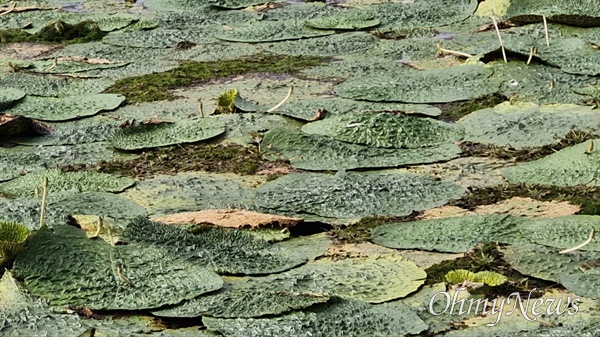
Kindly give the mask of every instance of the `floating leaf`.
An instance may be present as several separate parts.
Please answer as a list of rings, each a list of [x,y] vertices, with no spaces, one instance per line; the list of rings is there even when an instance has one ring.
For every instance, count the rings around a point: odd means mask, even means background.
[[[180,302],[217,289],[222,287],[223,282],[219,276],[207,268],[180,258],[164,249],[131,243],[121,246],[113,246],[101,239],[88,239],[84,231],[70,226],[54,226],[53,231],[43,227],[29,240],[28,249],[19,255],[15,262],[13,271],[17,277],[25,280],[25,284],[32,294],[47,299],[54,305],[82,305],[94,310],[134,310],[149,309]],[[147,232],[142,235],[149,236],[158,234],[153,232]]]
[[[389,73],[383,73],[353,78],[335,87],[336,93],[342,97],[347,98],[372,101],[393,101],[411,103],[443,103],[477,98],[497,92],[499,88],[499,82],[490,78],[494,71],[478,65],[463,65],[440,69],[424,70],[420,71],[411,69]]]
[[[322,30],[318,30],[304,27],[302,21],[286,20],[282,21],[257,21],[253,23],[237,26],[232,30],[216,35],[216,37],[222,40],[236,42],[248,42],[252,43],[261,42],[272,42],[330,35],[335,33],[334,31]]]
[[[327,16],[307,20],[304,25],[318,29],[352,30],[358,30],[373,27],[379,25],[380,21],[376,17],[374,13],[366,10],[347,10]]]
[[[0,79],[0,87],[11,87],[22,91],[29,95],[42,96],[84,95],[100,93],[113,84],[113,81],[105,79],[98,79],[94,78],[90,79],[64,77],[36,74],[18,73],[14,73],[9,75],[5,76]]]
[[[0,111],[10,107],[11,105],[25,97],[25,93],[22,91],[17,89],[11,88],[0,87]]]
[[[529,22],[541,22],[544,14],[547,18],[547,20],[557,22],[586,27],[600,25],[600,4],[597,0],[585,1],[564,1],[558,2],[551,0],[512,0],[506,14],[508,18],[514,21]]]
[[[460,270],[453,270],[449,272],[445,275],[445,279],[451,284],[459,284],[464,282],[465,281],[469,281],[474,282],[476,277],[476,274],[470,271],[462,269],[458,269]]]
[[[543,218],[529,221],[523,225],[521,231],[523,236],[535,243],[551,247],[563,249],[571,248],[579,245],[587,240],[592,230],[600,231],[600,216],[580,215],[573,215],[561,217],[543,219]],[[600,243],[595,240],[590,241],[592,242],[579,249],[583,251],[600,251]]]
[[[94,115],[101,111],[109,110],[113,110],[120,106],[125,99],[123,95],[109,94],[97,94],[93,95],[69,96],[59,98],[49,97],[36,97],[28,96],[22,102],[5,112],[46,121],[61,121]]]
[[[263,48],[267,51],[278,54],[298,56],[329,56],[344,55],[361,52],[371,48],[375,45],[377,40],[372,34],[364,33],[348,33],[346,34],[337,34],[329,36],[319,37],[307,39],[291,40],[263,45]]]
[[[212,118],[204,118],[199,120],[191,120],[172,123],[168,123],[137,125],[130,127],[117,129],[111,139],[111,144],[116,148],[124,150],[133,150],[165,146],[184,143],[192,143],[212,138],[217,136],[225,132],[225,125],[222,121]]]

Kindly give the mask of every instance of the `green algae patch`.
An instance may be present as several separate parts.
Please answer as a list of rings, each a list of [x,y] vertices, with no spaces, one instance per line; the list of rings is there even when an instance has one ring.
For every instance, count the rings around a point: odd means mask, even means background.
[[[0,43],[26,42],[65,43],[69,44],[90,42],[91,41],[101,40],[106,34],[100,28],[96,22],[88,20],[73,24],[70,24],[63,21],[59,20],[44,27],[34,34],[30,34],[21,29],[11,29],[0,31]]]
[[[147,102],[171,99],[175,98],[170,90],[207,82],[211,80],[221,78],[252,73],[291,74],[296,73],[306,68],[322,65],[328,60],[324,57],[304,56],[253,55],[249,57],[227,61],[195,62],[184,62],[177,68],[164,72],[132,77],[119,80],[105,91],[109,93],[119,93],[127,97],[129,103]]]

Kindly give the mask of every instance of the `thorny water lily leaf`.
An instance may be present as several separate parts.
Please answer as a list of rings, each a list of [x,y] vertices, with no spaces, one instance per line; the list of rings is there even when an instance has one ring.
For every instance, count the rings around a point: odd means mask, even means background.
[[[13,260],[25,247],[30,235],[30,232],[27,226],[11,221],[0,221],[0,266],[5,266]]]
[[[409,149],[378,148],[348,143],[325,136],[317,135],[308,135],[299,131],[288,130],[280,128],[269,131],[262,140],[261,144],[265,158],[269,160],[275,160],[282,159],[289,160],[291,165],[296,168],[308,170],[333,170],[367,168],[384,168],[449,160],[458,157],[462,151],[459,146],[452,144],[444,144],[437,146]]]
[[[376,18],[380,19],[384,28],[415,28],[441,26],[447,25],[467,19],[477,8],[477,0],[461,0],[453,2],[451,6],[445,0],[436,0],[432,1],[426,0],[416,0],[409,2],[387,3],[376,4],[368,7],[367,11],[373,13]]]
[[[125,66],[129,63],[123,62],[111,62],[107,60],[100,62],[100,60],[94,61],[88,61],[81,59],[74,59],[56,58],[51,60],[39,61],[24,60],[22,61],[11,61],[11,63],[26,70],[28,72],[46,74],[74,74],[96,70],[116,68]]]
[[[499,81],[489,78],[494,72],[479,65],[463,65],[440,69],[424,70],[420,71],[411,69],[399,70],[394,73],[383,73],[353,78],[335,87],[335,92],[345,98],[373,101],[393,101],[411,103],[443,103],[477,98],[497,92],[500,85]]]
[[[424,282],[427,275],[423,270],[417,267],[415,263],[398,256],[384,255],[375,255],[369,257],[349,258],[338,260],[323,258],[280,274],[265,277],[263,282],[270,283],[273,287],[292,292],[296,291],[305,292],[323,293],[339,297],[374,303],[380,303],[404,297],[418,289]]]
[[[192,60],[201,62],[214,61],[220,61],[233,60],[252,55],[258,54],[262,52],[261,45],[241,43],[229,43],[222,41],[215,43],[198,45],[190,49],[173,50],[168,55],[168,59],[173,60],[185,61]]]
[[[350,10],[339,12],[332,15],[311,19],[305,21],[306,26],[318,29],[352,30],[356,30],[368,28],[376,26],[380,24],[380,20],[376,18],[375,14],[367,10],[361,10],[353,9]]]
[[[221,27],[208,25],[202,28],[196,26],[192,29],[178,29],[160,28],[149,30],[145,30],[126,32],[118,32],[112,33],[104,37],[102,41],[107,44],[124,47],[147,48],[172,48],[183,42],[202,43],[212,43],[217,41],[213,36],[215,31]]]
[[[600,25],[600,2],[596,0],[584,1],[566,1],[558,2],[550,0],[512,0],[506,14],[509,19],[514,21],[529,22],[541,22],[544,14],[547,18],[547,20],[557,22],[578,26],[591,27]]]
[[[94,310],[132,310],[149,309],[180,302],[223,287],[223,282],[219,276],[208,268],[180,258],[164,249],[131,243],[121,246],[113,246],[101,239],[88,239],[84,231],[71,226],[54,226],[52,230],[43,227],[30,239],[27,250],[21,253],[16,260],[13,269],[15,276],[23,280],[32,294],[46,299],[53,305],[82,305]],[[146,236],[157,235],[147,231]]]
[[[600,122],[600,115],[589,107],[570,104],[546,105],[540,106],[530,103],[511,104],[507,102],[494,107],[476,111],[464,117],[457,123],[465,129],[464,140],[478,143],[493,144],[498,146],[525,147],[543,146],[553,144],[573,130],[577,130],[585,132],[594,132]]]
[[[319,257],[324,255],[329,247],[333,244],[333,239],[325,233],[321,233],[308,236],[302,236],[275,243],[275,245],[280,246],[309,258],[309,260],[314,260]]]
[[[133,150],[158,147],[184,143],[192,143],[212,138],[217,136],[225,132],[225,125],[222,121],[212,118],[204,118],[197,120],[191,120],[168,123],[137,125],[131,127],[116,129],[110,141],[115,148],[125,150]]]
[[[275,273],[287,270],[306,262],[307,258],[296,254],[281,247],[270,244],[263,240],[257,239],[240,230],[227,230],[216,228],[209,228],[194,235],[180,228],[152,221],[142,218],[138,218],[127,226],[123,235],[125,241],[145,246],[155,247],[159,249],[164,249],[174,255],[193,261],[197,264],[209,267],[220,273],[249,275]]]
[[[4,110],[14,104],[18,101],[25,97],[25,93],[23,91],[13,88],[0,87],[0,110]]]
[[[334,97],[332,98],[318,98],[307,100],[302,100],[292,101],[285,104],[273,112],[275,113],[307,121],[315,120],[318,116],[319,110],[332,115],[340,115],[365,112],[382,112],[387,111],[408,114],[415,114],[431,116],[439,116],[441,113],[441,109],[428,105],[392,103],[369,102]]]
[[[281,21],[259,21],[249,24],[241,25],[233,28],[233,30],[224,32],[216,35],[216,37],[222,40],[236,42],[272,42],[330,35],[336,32],[328,30],[318,30],[304,27],[302,21],[286,20]]]
[[[302,221],[302,219],[249,211],[232,209],[225,209],[223,210],[205,210],[194,212],[187,212],[174,214],[153,219],[154,221],[161,222],[168,224],[212,224],[220,227],[239,228],[244,227],[257,228],[265,226],[274,225],[284,227],[291,227],[296,225]]]
[[[477,282],[485,284],[493,287],[501,285],[507,282],[508,278],[505,276],[501,274],[495,272],[489,271],[481,271],[477,273],[475,273],[474,281]]]
[[[145,209],[131,200],[122,196],[104,192],[86,192],[84,193],[69,193],[49,194],[47,207],[45,217],[45,223],[50,226],[67,224],[69,215],[84,214],[102,216],[108,221],[112,221],[118,228],[123,228],[128,221],[139,216],[146,216],[147,213]],[[29,229],[34,230],[39,227],[41,203],[41,196],[37,198],[26,197],[11,199],[0,198],[0,214],[4,215],[0,219],[17,221],[26,225]]]
[[[462,269],[458,269],[460,270],[453,270],[447,273],[445,276],[446,281],[450,283],[451,284],[457,284],[462,283],[465,281],[469,281],[474,282],[476,274],[470,271]]]
[[[579,270],[570,274],[565,274],[560,277],[560,283],[569,290],[578,295],[592,298],[596,298],[600,297],[600,270],[597,266],[591,269],[583,271]]]
[[[503,174],[508,181],[512,183],[519,183],[534,184],[548,186],[574,186],[579,185],[600,186],[600,177],[598,176],[600,153],[592,144],[596,144],[600,145],[600,139],[594,139],[559,151],[543,158],[504,169]]]
[[[319,37],[307,39],[291,40],[263,45],[263,48],[267,51],[278,54],[289,55],[331,56],[352,54],[365,51],[375,46],[377,40],[372,34],[366,33],[360,33],[337,34],[330,36]]]
[[[598,252],[583,251],[579,250],[565,254],[558,254],[559,249],[538,245],[529,244],[525,245],[511,245],[501,249],[502,255],[504,260],[509,263],[511,267],[522,274],[559,283],[561,275],[566,274],[574,273],[587,266],[592,266],[600,257]]]
[[[374,305],[359,301],[340,300],[334,299],[330,303],[318,305],[306,310],[272,318],[226,319],[204,317],[203,322],[209,329],[218,331],[229,337],[272,337],[281,336],[281,331],[285,331],[286,336],[299,337],[310,335],[328,337],[357,336],[369,336],[394,337],[412,334],[417,334],[427,329],[427,325],[407,306],[399,302],[394,302]],[[340,317],[346,318],[340,321]]]
[[[267,3],[273,3],[282,2],[283,0],[268,1],[264,0],[211,0],[207,2],[212,6],[224,8],[229,9],[239,9],[262,4]]]
[[[587,77],[574,75],[565,73],[560,70],[547,66],[533,63],[528,65],[524,62],[516,61],[509,61],[508,63],[498,62],[491,64],[494,71],[493,77],[501,81],[501,86],[500,93],[517,101],[528,102],[539,104],[567,103],[580,104],[585,100],[582,96],[575,93],[574,89],[593,83],[595,79]]]
[[[14,114],[46,121],[62,121],[94,115],[101,111],[109,110],[113,110],[120,106],[125,100],[125,96],[114,94],[91,94],[87,95],[80,95],[66,96],[58,98],[52,97],[43,97],[27,96],[22,102],[4,112]]]
[[[51,146],[37,147],[19,146],[8,149],[0,148],[0,181],[8,180],[21,175],[22,173],[36,171],[68,165],[85,164],[95,164],[101,161],[106,161],[114,159],[130,159],[134,157],[133,155],[125,155],[116,153],[110,149],[106,143],[99,142],[97,143],[81,144],[70,146]]]
[[[51,145],[68,145],[92,143],[107,141],[111,135],[114,129],[119,123],[109,121],[99,118],[88,118],[81,121],[77,121],[56,123],[48,123],[47,125],[52,129],[49,134],[33,137],[11,139],[12,142],[23,145],[40,145],[44,146]]]
[[[384,148],[422,148],[457,141],[462,138],[462,130],[454,125],[432,119],[402,115],[391,113],[359,113],[338,115],[321,120],[306,124],[301,128],[304,133],[328,136],[341,141],[352,143]]]
[[[86,95],[99,93],[103,91],[113,84],[113,81],[107,79],[95,78],[89,79],[64,77],[36,74],[14,73],[0,78],[0,86],[12,87],[22,91],[29,95],[42,96]]]
[[[44,178],[48,178],[48,192],[64,192],[69,191],[86,192],[90,191],[107,192],[120,192],[136,183],[133,179],[110,174],[89,171],[77,172],[69,172],[63,173],[59,170],[50,170],[30,173],[7,182],[0,183],[0,193],[12,197],[17,197],[34,196],[36,189],[39,193],[42,189]]]
[[[191,317],[206,316],[224,318],[249,318],[270,315],[280,315],[287,312],[307,308],[315,304],[328,302],[328,295],[298,291],[289,291],[281,290],[278,286],[260,278],[251,278],[246,281],[239,281],[227,283],[219,292],[198,297],[175,307],[152,312],[155,315],[161,317]]]
[[[257,189],[256,202],[258,206],[275,212],[310,213],[325,217],[344,219],[358,218],[373,215],[405,216],[414,211],[435,207],[446,203],[449,199],[460,198],[464,192],[462,188],[451,183],[437,180],[427,176],[408,173],[378,172],[370,173],[339,172],[335,175],[312,173],[291,173],[261,186]]]
[[[402,249],[419,249],[446,252],[464,252],[470,250],[478,243],[499,242],[521,242],[519,227],[525,220],[523,218],[506,215],[492,215],[478,216],[468,216],[385,224],[374,229],[372,233],[372,242],[389,248]]]
[[[147,208],[151,215],[166,215],[186,211],[196,211],[209,209],[240,208],[247,209],[244,206],[253,204],[255,191],[244,183],[240,178],[233,175],[226,175],[208,174],[200,172],[191,172],[189,173],[180,173],[175,176],[163,175],[138,182],[135,187],[125,192],[125,195]]]
[[[587,240],[593,228],[596,232],[600,231],[600,216],[580,215],[573,215],[561,217],[545,219],[537,219],[529,221],[521,226],[521,232],[523,236],[535,243],[556,248],[565,249],[577,246]],[[584,251],[600,251],[600,244],[597,240],[593,240],[579,250]]]

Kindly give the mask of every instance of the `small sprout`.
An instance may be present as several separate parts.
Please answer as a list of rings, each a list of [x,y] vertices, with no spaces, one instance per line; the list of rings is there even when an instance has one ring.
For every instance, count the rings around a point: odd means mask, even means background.
[[[0,222],[0,266],[5,266],[13,261],[17,254],[23,250],[30,236],[30,231],[25,225],[14,222]]]
[[[238,89],[232,89],[225,92],[218,97],[217,102],[216,113],[221,114],[230,114],[234,113],[236,109],[235,104],[235,100],[238,95]]]

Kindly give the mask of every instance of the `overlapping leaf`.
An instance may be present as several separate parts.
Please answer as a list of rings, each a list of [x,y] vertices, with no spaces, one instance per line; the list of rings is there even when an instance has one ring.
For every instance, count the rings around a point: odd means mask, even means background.
[[[109,110],[113,110],[120,106],[125,100],[125,96],[114,94],[92,94],[88,95],[76,95],[57,98],[53,97],[40,97],[28,96],[21,102],[17,105],[5,111],[9,113],[46,121],[61,121],[94,115],[101,111]]]

